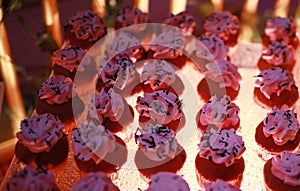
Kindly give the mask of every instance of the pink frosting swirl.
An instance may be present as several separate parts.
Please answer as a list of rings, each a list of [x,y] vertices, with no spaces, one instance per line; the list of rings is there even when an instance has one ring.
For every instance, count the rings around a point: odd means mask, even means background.
[[[229,95],[225,95],[219,99],[214,95],[207,103],[203,105],[201,114],[200,115],[200,122],[202,125],[206,125],[213,124],[220,129],[224,128],[222,127],[227,127],[231,125],[236,125],[239,121],[239,115],[238,115],[240,110],[238,106],[235,103],[231,102]]]
[[[160,172],[151,176],[151,181],[148,188],[144,191],[190,191],[189,185],[187,183],[182,177],[174,173],[166,172]]]
[[[115,149],[115,138],[113,134],[103,126],[101,125],[96,125],[91,121],[87,124],[85,124],[81,123],[79,128],[77,128],[73,129],[73,148],[74,156],[79,159],[83,161],[87,161],[91,159],[97,164],[98,164],[105,158],[107,154],[112,153]]]
[[[163,60],[153,60],[150,62],[146,62],[143,69],[141,77],[144,84],[149,84],[152,89],[155,90],[162,89],[168,87],[174,83],[176,78],[174,68],[167,62]]]
[[[273,108],[271,112],[267,113],[267,115],[263,122],[264,124],[263,132],[266,137],[272,136],[273,139],[276,145],[283,145],[289,141],[291,141],[295,139],[298,132],[300,128],[299,125],[296,115],[293,110],[289,110],[287,105],[283,105],[280,110],[276,107]]]
[[[285,45],[285,43],[281,41],[275,41],[270,43],[268,48],[263,51],[262,59],[266,61],[266,62],[275,66],[291,65],[292,64],[295,62],[294,55],[294,49],[291,47],[293,46]]]
[[[156,37],[153,41],[149,48],[153,51],[154,51],[153,57],[156,59],[174,59],[178,57],[183,55],[183,52],[186,45],[186,40],[181,33],[177,31],[169,30],[170,31],[163,32]]]
[[[273,92],[274,93],[278,96],[285,90],[291,91],[291,88],[295,83],[293,75],[291,72],[285,69],[281,68],[274,67],[263,71],[257,76],[258,78],[255,82],[255,87],[259,87],[261,92],[263,93],[266,98],[270,99],[270,98]]]
[[[115,186],[111,180],[105,173],[101,172],[92,172],[94,173],[89,173],[86,175],[76,183],[70,188],[70,191],[80,191],[84,190],[89,191],[120,191],[118,187],[116,185]]]
[[[242,191],[239,188],[220,179],[217,179],[216,182],[206,183],[204,184],[204,188],[205,190],[203,191]]]
[[[73,88],[73,83],[71,79],[67,77],[65,77],[61,75],[56,75],[58,76],[51,77],[46,80],[41,86],[38,93],[40,99],[44,100],[49,104],[53,105],[54,104],[61,104],[67,102],[75,96],[76,92],[74,86]]]
[[[274,176],[281,180],[286,184],[293,186],[300,186],[300,178],[299,180],[300,172],[300,154],[284,151],[281,153],[282,154],[272,158],[272,164],[271,171]]]
[[[237,66],[230,62],[225,60],[218,59],[215,62],[206,64],[207,71],[204,72],[205,76],[209,79],[215,82],[219,83],[220,88],[229,87],[237,91],[240,87],[239,82],[243,79],[238,71],[238,70]]]
[[[137,100],[137,104],[136,108],[140,115],[151,118],[152,119],[158,124],[167,124],[174,120],[180,119],[182,116],[182,103],[179,99],[177,95],[173,93],[166,90],[158,90],[160,91],[155,91],[152,93],[146,93],[145,92],[144,97],[139,96]]]
[[[266,24],[264,32],[270,39],[270,41],[279,41],[283,40],[286,44],[290,44],[292,40],[290,39],[296,38],[297,32],[297,26],[293,22],[291,19],[287,18],[280,17],[276,17],[272,19],[269,19]]]
[[[204,28],[207,34],[216,34],[226,41],[229,37],[229,36],[233,34],[234,35],[238,33],[239,31],[239,21],[237,16],[233,15],[228,11],[223,11],[221,12],[217,12],[210,15],[206,20],[204,24]]]
[[[72,17],[68,20],[68,24],[72,26],[71,31],[75,34],[76,38],[84,40],[93,41],[97,40],[107,34],[107,28],[105,23],[104,22],[97,14],[90,11],[87,11],[83,12],[78,12]]]
[[[160,23],[165,24],[177,27],[183,30],[190,35],[193,35],[194,31],[195,33],[196,22],[194,17],[187,11],[183,11],[175,15],[171,13]]]
[[[84,67],[80,66],[82,58],[86,55],[87,51],[87,50],[76,47],[68,46],[66,47],[58,50],[53,53],[53,62],[57,65],[67,69],[71,72],[75,71],[73,70],[84,71]]]
[[[138,146],[148,158],[154,161],[162,161],[166,159],[167,157],[174,158],[175,158],[178,144],[175,135],[174,131],[164,126],[160,125],[158,125],[146,124],[146,129],[138,129],[136,133],[135,134],[135,141],[138,142]]]
[[[244,143],[242,139],[242,136],[237,135],[234,130],[235,129],[226,130],[228,129],[223,129],[219,131],[216,131],[212,128],[210,132],[203,132],[200,143],[198,145],[200,149],[199,156],[208,160],[212,160],[214,162],[218,164],[224,163],[226,165],[224,166],[229,166],[233,164],[235,159],[239,159],[246,148],[245,149]]]
[[[65,127],[64,124],[60,121],[58,117],[52,114],[47,113],[45,114],[33,116],[30,118],[22,120],[20,125],[21,127],[21,131],[16,134],[17,137],[20,143],[22,144],[32,152],[36,153],[45,152],[49,152],[54,145],[64,136],[63,129]]]
[[[102,123],[105,118],[108,118],[113,121],[118,121],[121,117],[124,111],[125,106],[122,98],[119,94],[115,93],[112,88],[107,92],[106,93],[105,89],[102,89],[100,93],[95,93],[93,99],[94,99],[93,103],[94,102],[100,123]]]
[[[122,90],[132,83],[136,83],[139,75],[129,58],[116,57],[108,62],[104,64],[106,65],[101,65],[98,71],[99,74],[101,79],[105,85],[113,86],[118,88]]]
[[[53,175],[50,171],[45,170],[41,168],[34,169],[34,168],[30,166],[27,166],[22,170],[14,173],[13,175],[9,181],[6,185],[3,191],[31,191],[35,190],[44,191],[50,191],[48,190],[54,191],[58,191],[59,189],[55,181],[55,179]]]
[[[196,43],[196,47],[195,54],[198,58],[201,58],[206,60],[211,61],[218,59],[226,59],[228,51],[229,51],[228,47],[227,47],[222,39],[215,34],[210,34],[212,35],[203,35],[201,38],[201,43]],[[202,46],[204,45],[205,47]]]

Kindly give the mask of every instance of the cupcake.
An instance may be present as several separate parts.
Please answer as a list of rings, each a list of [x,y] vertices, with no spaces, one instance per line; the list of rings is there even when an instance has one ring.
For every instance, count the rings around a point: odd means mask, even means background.
[[[105,173],[101,172],[94,172],[96,173],[90,172],[92,173],[89,173],[81,179],[70,188],[70,191],[80,191],[84,190],[93,191],[120,191],[119,189]]]
[[[221,12],[216,12],[208,16],[206,19],[201,33],[210,35],[213,34],[217,34],[220,38],[224,40],[225,44],[229,47],[234,47],[237,43],[240,30],[238,17],[234,15],[233,15],[228,11],[223,11]]]
[[[138,145],[138,149],[135,154],[134,160],[135,164],[141,175],[145,180],[149,180],[152,175],[162,171],[171,172],[175,173],[181,169],[186,159],[186,153],[183,147],[179,145],[175,137],[174,131],[166,127],[161,125],[157,125],[147,124],[145,129],[138,129],[135,135],[135,140]]]
[[[214,62],[214,61],[219,59],[224,60],[230,60],[229,56],[228,55],[229,50],[222,39],[216,34],[206,35],[205,33],[203,36],[202,34],[200,41],[196,41],[196,49],[195,49],[193,54],[194,60],[193,60],[200,68],[200,70],[204,70],[206,64],[209,63]]]
[[[176,75],[174,68],[167,62],[164,60],[150,60],[145,62],[142,72],[141,77],[141,82],[142,80],[141,86],[142,90],[146,93],[150,93],[154,91],[161,90],[168,90],[179,95],[183,93],[184,87],[184,85],[178,75]]]
[[[295,65],[296,61],[294,57],[294,50],[291,45],[287,45],[282,41],[274,41],[269,44],[267,49],[264,50],[259,60],[257,65],[259,70],[261,71],[272,68],[273,67],[277,67],[284,68],[290,71],[292,71]]]
[[[139,114],[139,124],[143,129],[147,123],[156,124],[161,124],[171,129],[176,132],[182,129],[185,123],[185,119],[184,115],[182,111],[182,102],[177,95],[167,90],[158,90],[160,91],[155,91],[151,93],[144,93],[144,97],[139,96],[137,99],[137,103],[136,108]]]
[[[34,191],[32,190],[47,191],[57,191],[61,190],[58,187],[54,177],[50,172],[41,168],[34,168],[30,166],[26,166],[25,168],[21,170],[16,172],[12,175],[7,183],[3,191],[18,191],[25,190],[23,191],[29,190]]]
[[[186,56],[185,49],[187,44],[187,40],[180,31],[172,29],[173,30],[168,30],[159,34],[155,37],[150,46],[150,50],[148,52],[148,59],[156,59],[165,60],[178,68],[182,68],[186,63],[188,59],[187,54]]]
[[[133,64],[129,58],[127,57],[117,57],[113,59],[106,63],[101,65],[98,70],[98,76],[99,74],[98,80],[96,86],[97,91],[101,91],[102,88],[104,88],[108,91],[111,87],[112,88],[118,93],[126,97],[130,95],[132,95],[141,91],[142,90],[135,87],[140,84],[140,77]]]
[[[197,89],[198,93],[202,99],[206,102],[208,102],[211,97],[211,96],[216,95],[218,99],[224,95],[227,95],[233,100],[237,97],[239,92],[240,86],[240,82],[242,79],[237,67],[237,66],[230,62],[225,60],[221,60],[219,59],[214,62],[206,64],[206,70],[204,73],[205,77],[200,81],[197,87]]]
[[[84,104],[77,94],[75,88],[71,79],[67,77],[60,75],[56,75],[58,76],[53,76],[48,78],[41,86],[38,92],[38,96],[35,101],[35,107],[37,114],[51,113],[57,116],[65,124],[67,129],[71,126],[75,119],[83,112],[84,108]]]
[[[148,188],[144,191],[166,191],[170,190],[175,191],[190,191],[189,185],[187,183],[182,177],[174,173],[166,172],[160,172],[151,176],[151,183],[150,181]]]
[[[291,18],[277,17],[267,20],[262,37],[262,44],[267,48],[269,44],[274,41],[283,41],[285,44],[290,45],[295,49],[298,47],[299,40],[297,36],[297,27]]]
[[[240,187],[245,167],[245,163],[242,154],[245,150],[244,142],[242,141],[242,137],[236,134],[235,133],[234,129],[226,130],[228,129],[223,129],[219,131],[216,131],[212,128],[210,132],[203,132],[199,146],[200,150],[196,157],[195,161],[196,169],[197,180],[201,188],[203,188],[205,183],[215,182],[217,179],[221,179],[238,187]]]
[[[290,71],[282,68],[274,67],[263,71],[257,76],[257,80],[255,81],[254,98],[256,102],[260,105],[264,107],[272,107],[276,106],[280,107],[285,104],[291,107],[298,99],[299,95],[297,85],[296,87],[293,75]]]
[[[75,162],[81,173],[81,175],[91,172],[96,172],[100,171],[105,173],[109,175],[118,171],[121,167],[126,162],[128,153],[126,145],[123,140],[118,137],[119,136],[114,135],[107,129],[102,125],[95,125],[91,120],[88,124],[81,123],[79,128],[73,129],[73,137],[72,142]]]
[[[204,191],[242,191],[239,188],[220,179],[217,179],[216,182],[206,183],[204,185]]]
[[[285,104],[280,108],[274,107],[266,116],[262,122],[256,127],[255,138],[258,147],[257,151],[260,157],[261,157],[265,160],[269,159],[273,156],[277,155],[284,151],[295,151],[298,149],[300,141],[299,123],[293,110],[289,110],[287,106]]]
[[[65,126],[56,115],[46,113],[45,114],[37,115],[31,117],[27,119],[22,120],[20,126],[21,131],[16,134],[18,140],[15,147],[15,152],[16,158],[26,164],[29,164],[36,167],[41,167],[49,169],[54,167],[66,160],[68,153],[68,141],[67,137],[64,133],[63,130]]]
[[[103,88],[100,93],[95,93],[92,102],[94,103],[96,114],[97,112],[98,117],[97,121],[98,121],[109,130],[113,133],[116,133],[125,130],[133,121],[134,117],[134,113],[133,108],[129,105],[125,99],[111,89],[110,88],[108,92],[106,92]]]
[[[265,189],[268,191],[280,191],[282,190],[287,191],[291,191],[300,190],[300,183],[299,179],[300,173],[300,155],[298,154],[284,151],[280,154],[268,160],[265,164],[263,169],[263,173]]]
[[[203,105],[199,112],[197,113],[196,120],[198,132],[208,131],[212,128],[219,130],[222,129],[228,129],[232,128],[236,131],[240,126],[240,122],[239,113],[240,109],[239,108],[235,103],[231,102],[230,97],[226,95],[225,95],[218,99],[216,96],[211,97],[211,98],[207,103]]]
[[[187,11],[183,11],[175,15],[171,13],[167,14],[169,15],[163,19],[160,23],[163,24],[170,25],[176,27],[177,27],[182,30],[187,34],[185,35],[195,35],[196,29],[196,22],[194,17]]]
[[[67,44],[85,49],[89,49],[92,46],[99,40],[107,34],[107,28],[105,23],[103,19],[98,16],[97,14],[92,12],[88,10],[89,11],[78,12],[67,21],[67,25],[66,23],[63,28],[65,40]]]

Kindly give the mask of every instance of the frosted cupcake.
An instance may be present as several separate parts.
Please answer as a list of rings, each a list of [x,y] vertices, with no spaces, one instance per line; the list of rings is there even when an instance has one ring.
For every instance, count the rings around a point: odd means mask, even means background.
[[[290,71],[292,71],[295,65],[296,61],[294,57],[294,50],[291,45],[287,45],[282,41],[273,41],[268,45],[267,49],[264,50],[258,62],[258,69],[262,71],[273,67],[277,67],[284,68]]]
[[[227,95],[233,100],[237,97],[240,89],[240,82],[242,78],[238,70],[237,66],[230,62],[225,60],[221,60],[219,59],[214,62],[206,64],[206,71],[204,72],[205,78],[202,79],[199,83],[197,87],[198,94],[199,94],[202,99],[206,102],[208,102],[211,97],[211,96],[216,95],[218,99],[224,95]]]
[[[97,14],[90,11],[84,11],[82,12],[78,12],[67,21],[67,25],[66,23],[63,28],[65,40],[67,44],[85,49],[89,49],[92,46],[99,40],[107,34],[107,28],[105,23],[103,19],[98,16]]]
[[[222,38],[227,46],[232,47],[236,45],[237,43],[240,30],[239,21],[237,16],[233,15],[228,11],[223,11],[221,12],[216,12],[208,16],[205,21],[202,31],[202,34],[208,34],[208,35],[212,34],[216,34],[221,38]]]
[[[120,191],[119,189],[111,180],[105,173],[101,172],[96,172],[94,173],[89,173],[73,185],[70,189],[70,191],[80,191],[84,190],[93,191]]]
[[[123,140],[118,137],[119,136],[114,135],[102,125],[96,125],[91,121],[86,124],[82,123],[79,128],[73,129],[73,141],[72,141],[74,156],[76,164],[80,171],[82,175],[91,172],[96,172],[100,171],[105,173],[109,175],[118,171],[121,167],[126,162],[127,158],[127,149],[126,145]]]
[[[299,123],[297,119],[296,114],[293,110],[289,110],[287,106],[285,104],[280,108],[274,107],[266,116],[262,122],[257,126],[255,134],[255,140],[258,146],[257,153],[258,151],[259,156],[266,160],[270,159],[271,157],[279,154],[284,151],[297,151],[300,141]]]
[[[224,181],[220,179],[217,179],[216,182],[206,183],[204,185],[204,191],[242,191],[239,188]]]
[[[263,71],[259,73],[255,82],[254,97],[256,102],[260,105],[264,107],[272,107],[276,106],[280,107],[285,104],[289,106],[289,107],[293,106],[298,99],[299,95],[297,86],[295,85],[295,81],[292,73],[286,69],[275,67],[268,69]]]
[[[57,191],[61,190],[58,187],[54,177],[50,172],[41,168],[36,169],[30,166],[26,166],[25,168],[20,171],[15,172],[11,177],[7,183],[3,191],[16,191],[25,190],[23,191],[29,190],[50,191]]]
[[[164,126],[160,125],[155,125],[147,124],[145,129],[138,129],[135,135],[135,140],[138,145],[138,149],[135,154],[134,160],[135,164],[141,175],[145,180],[149,180],[152,175],[162,171],[171,172],[175,173],[181,169],[186,159],[186,153],[183,147],[179,145],[175,137],[174,131]]]
[[[201,139],[200,144],[198,144],[200,150],[195,159],[196,171],[197,178],[199,185],[203,188],[205,183],[209,182],[214,182],[218,179],[221,179],[238,187],[240,187],[243,178],[243,174],[245,167],[245,163],[242,154],[245,150],[244,141],[243,143],[242,137],[236,134],[235,133],[234,129],[226,130],[228,129],[223,129],[219,131],[216,131],[212,128],[211,131],[203,133]]]
[[[139,123],[142,128],[148,123],[154,124],[161,124],[171,129],[176,132],[183,128],[185,123],[185,119],[184,115],[182,111],[182,103],[177,95],[167,90],[158,90],[160,91],[155,91],[151,93],[145,93],[143,97],[139,96],[137,99],[137,103],[136,108],[139,113]]]
[[[208,131],[212,128],[220,130],[221,129],[228,129],[232,128],[236,131],[240,126],[240,122],[239,113],[240,109],[235,103],[231,102],[230,97],[226,95],[218,99],[216,96],[211,97],[211,98],[207,103],[203,105],[199,112],[197,114],[196,119],[198,130],[199,132]]]
[[[287,45],[291,45],[295,50],[298,46],[299,40],[297,35],[298,31],[297,32],[297,27],[291,18],[277,17],[267,20],[264,31],[262,37],[262,42],[265,47],[268,47],[269,44],[274,41],[282,41]]]
[[[64,133],[63,130],[65,126],[59,119],[58,117],[52,114],[47,113],[45,114],[37,115],[21,121],[21,131],[16,134],[18,140],[15,147],[15,153],[18,160],[36,167],[43,167],[49,169],[54,167],[66,160],[68,153],[68,141],[67,137]]]
[[[149,183],[149,187],[144,191],[159,191],[163,190],[165,191],[169,190],[176,191],[190,191],[189,185],[187,183],[182,177],[174,173],[166,172],[160,172],[151,176],[151,182]]]
[[[298,154],[284,151],[280,154],[268,160],[265,164],[263,170],[264,181],[265,189],[268,191],[275,191],[279,190],[292,191],[299,190],[300,188],[300,182],[299,178],[300,174],[300,155]]]

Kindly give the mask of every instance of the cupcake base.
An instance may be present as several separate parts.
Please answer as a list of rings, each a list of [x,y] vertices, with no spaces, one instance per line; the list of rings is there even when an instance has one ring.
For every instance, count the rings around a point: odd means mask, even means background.
[[[178,56],[177,58],[173,59],[167,59],[169,58],[164,59],[157,59],[159,60],[164,60],[172,64],[172,65],[175,69],[175,70],[183,68],[188,61],[189,60],[187,56],[183,54],[182,56]],[[156,59],[158,58],[154,58],[154,56],[153,56],[155,52],[151,50],[149,50],[147,56],[148,59]]]
[[[272,159],[269,159],[265,164],[263,170],[264,179],[265,189],[267,191],[293,191],[300,190],[300,186],[293,186],[286,184],[284,184],[284,182],[273,175],[271,171],[272,163]]]
[[[214,182],[218,179],[221,179],[234,185],[238,187],[240,187],[242,181],[244,169],[245,169],[245,163],[243,157],[239,159],[235,160],[235,162],[231,165],[227,167],[226,167],[224,163],[220,164],[217,164],[212,161],[206,159],[201,157],[200,157],[198,153],[195,160],[196,170],[197,180],[199,185],[203,188],[203,184],[206,182]]]
[[[258,69],[261,71],[269,69],[273,67],[276,67],[276,66],[271,64],[267,62],[263,59],[262,58],[261,56],[260,58],[257,65]],[[277,67],[284,68],[290,71],[292,71],[295,65],[296,61],[294,59],[293,63],[292,63],[288,65],[283,65],[277,66]]]
[[[271,42],[272,42],[268,36],[264,33],[261,38],[263,46],[266,48],[268,47]],[[290,45],[295,49],[297,49],[299,43],[299,39],[297,37],[293,37],[293,39],[291,36],[290,41],[289,45]],[[281,39],[277,40],[280,41],[280,40]]]

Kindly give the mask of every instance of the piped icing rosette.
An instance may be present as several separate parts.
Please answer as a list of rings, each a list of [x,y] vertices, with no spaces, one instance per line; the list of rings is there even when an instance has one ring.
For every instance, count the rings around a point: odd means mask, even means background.
[[[47,79],[41,86],[39,90],[38,95],[40,99],[45,101],[49,104],[53,105],[54,104],[61,104],[67,102],[73,98],[75,96],[76,92],[71,79],[67,77],[65,77],[61,75],[56,75],[58,76],[53,76]]]
[[[236,91],[239,90],[240,85],[239,82],[243,79],[238,71],[238,70],[237,66],[230,62],[225,60],[218,59],[215,62],[206,64],[206,69],[208,69],[204,72],[205,76],[205,77],[214,82],[219,83],[219,87],[221,88],[230,87]]]
[[[87,64],[87,62],[83,62],[81,65],[81,62],[82,58],[86,55],[87,51],[88,50],[77,47],[74,47],[69,45],[70,46],[67,46],[62,49],[56,50],[53,54],[53,58],[52,56],[53,61],[55,64],[64,68],[65,68],[71,72],[76,71],[84,71],[85,69],[84,64]]]
[[[294,42],[297,38],[297,26],[293,23],[292,19],[288,18],[278,17],[276,17],[272,19],[267,20],[264,32],[267,37],[269,37],[270,41],[283,41],[287,44],[293,44],[293,40]]]
[[[90,11],[85,11],[81,12],[77,12],[74,16],[69,19],[67,25],[64,26],[66,31],[66,28],[70,28],[71,32],[75,34],[76,38],[79,39],[89,41],[95,41],[101,38],[107,34],[107,28],[105,23],[104,22],[97,14]]]
[[[112,41],[112,42],[107,45],[105,52],[105,60],[108,61],[114,57],[118,56],[121,57],[129,57],[133,64],[134,63],[135,63],[144,56],[145,52],[145,51],[141,44],[140,40],[139,40],[131,34],[130,33],[122,32],[122,31],[115,35],[117,35]]]
[[[164,24],[174,26],[179,28],[186,32],[187,34],[192,35],[195,33],[196,23],[195,18],[187,11],[183,11],[175,15],[171,13],[165,18],[163,20],[161,23]]]
[[[290,46],[281,41],[274,41],[269,44],[268,48],[263,51],[262,58],[264,60],[268,63],[275,66],[282,67],[280,66],[290,65],[294,64],[295,61],[294,56],[294,49]]]
[[[122,90],[131,85],[139,82],[139,75],[133,65],[132,61],[128,58],[117,57],[104,64],[102,64],[98,70],[99,77],[102,81],[105,87],[116,87]]]
[[[115,185],[113,183],[109,177],[104,173],[102,172],[97,172],[93,173],[89,173],[86,175],[76,183],[70,188],[70,191],[80,191],[84,190],[91,191],[119,191],[119,188]]]
[[[227,128],[235,125],[240,122],[239,121],[239,112],[240,110],[238,106],[234,103],[233,103],[228,95],[225,95],[218,99],[216,96],[211,97],[211,98],[207,103],[203,105],[199,118],[201,124],[205,126],[212,124],[216,126],[218,129]]]
[[[300,186],[300,178],[299,180],[300,172],[300,155],[296,153],[294,153],[283,151],[281,154],[272,158],[272,164],[271,171],[274,176],[281,180],[286,184],[293,186]]]
[[[291,88],[295,83],[293,75],[291,72],[285,69],[281,68],[274,67],[263,71],[257,76],[258,78],[255,82],[255,87],[261,88],[260,89],[260,90],[264,95],[266,98],[270,99],[271,95],[274,93],[278,96],[285,90],[291,91]]]
[[[148,188],[144,191],[182,191],[190,191],[189,185],[187,183],[182,177],[174,173],[166,172],[160,172],[151,176],[151,181]]]
[[[30,117],[32,118],[25,119],[21,121],[21,131],[16,134],[19,142],[32,152],[34,153],[49,152],[52,148],[64,135],[63,130],[65,126],[59,119],[58,117],[52,114],[46,113],[48,114],[43,114]]]
[[[50,191],[48,190],[55,191],[59,191],[59,189],[55,181],[55,179],[53,175],[50,171],[45,170],[41,168],[36,168],[36,169],[30,166],[26,166],[25,168],[20,171],[15,172],[7,183],[3,191],[21,191],[19,190],[26,191],[31,191],[35,190],[44,191]]]
[[[212,160],[215,164],[220,164],[224,163],[227,167],[233,164],[235,160],[241,158],[242,153],[244,152],[246,148],[245,149],[244,143],[242,139],[242,136],[237,135],[234,130],[235,129],[224,129],[217,131],[213,129],[212,129],[208,132],[203,132],[200,143],[198,146],[200,149],[199,156],[208,160]]]
[[[139,96],[137,100],[137,103],[136,108],[140,115],[143,116],[148,117],[155,121],[158,124],[167,124],[171,122],[172,121],[179,119],[183,116],[182,111],[182,102],[177,95],[167,90],[158,90],[160,91],[155,91],[152,93],[146,93],[145,92],[144,97]]]
[[[204,188],[205,190],[203,191],[242,191],[239,188],[220,179],[217,179],[216,182],[204,183]]]
[[[96,164],[99,164],[108,154],[113,152],[115,149],[115,138],[113,134],[103,126],[101,125],[96,125],[91,121],[87,124],[85,124],[81,123],[79,128],[77,128],[73,129],[73,148],[74,156],[79,159],[83,161],[88,161],[92,159]]]
[[[268,137],[272,136],[273,140],[276,145],[283,145],[290,141],[294,140],[300,128],[299,123],[293,110],[289,110],[287,106],[288,105],[283,105],[280,110],[276,107],[273,108],[271,112],[269,112],[263,122],[264,124],[263,132],[266,137]]]
[[[167,62],[163,60],[153,60],[150,62],[146,62],[143,69],[141,77],[142,82],[145,84],[149,84],[152,90],[157,90],[166,88],[170,86],[174,83],[176,79],[175,72],[174,68]]]
[[[93,98],[92,98],[95,105],[96,111],[98,115],[98,118],[101,124],[105,119],[105,118],[109,118],[112,121],[119,121],[124,111],[125,107],[122,97],[118,94],[113,91],[113,89],[109,89],[108,93],[103,88],[100,93],[95,93]]]
[[[209,35],[205,34],[201,36],[201,41],[196,43],[196,48],[195,53],[196,57],[207,60],[208,61],[213,61],[219,59],[226,59],[229,50],[228,48],[224,42],[218,35],[214,34]]]
[[[119,12],[117,14],[115,18],[115,24],[114,28],[117,30],[121,28],[131,26],[129,30],[130,33],[139,33],[146,29],[145,28],[144,26],[137,25],[139,26],[132,26],[133,25],[141,24],[150,22],[150,19],[148,14],[143,12],[139,9],[134,7],[123,7],[123,9]],[[121,30],[126,30],[126,28],[125,28]]]
[[[228,11],[224,11],[220,12],[216,12],[212,14],[205,20],[204,27],[206,34],[216,34],[225,41],[227,41],[231,35],[238,35],[239,31],[239,21],[237,16],[233,15]]]
[[[139,149],[141,149],[146,156],[153,161],[162,161],[166,159],[168,157],[172,159],[175,158],[178,145],[177,140],[176,140],[174,131],[162,125],[158,125],[147,124],[145,129],[138,129],[135,135],[135,140],[138,144]]]
[[[186,45],[186,40],[180,32],[173,30],[168,30],[170,31],[163,32],[158,35],[153,41],[150,46],[150,50],[154,51],[153,57],[156,59],[174,59],[183,55],[184,50]]]

